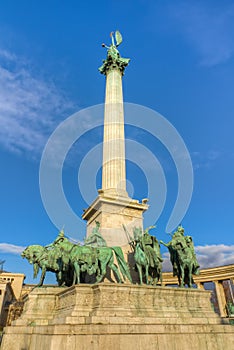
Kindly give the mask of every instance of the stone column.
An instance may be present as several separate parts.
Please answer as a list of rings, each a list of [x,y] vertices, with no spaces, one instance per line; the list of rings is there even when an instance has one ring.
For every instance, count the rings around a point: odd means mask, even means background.
[[[129,237],[127,231],[131,236],[135,226],[143,229],[143,214],[148,208],[147,199],[143,199],[141,203],[137,200],[129,197],[126,188],[125,149],[124,120],[123,95],[122,86],[122,77],[130,59],[121,57],[119,52],[118,47],[122,40],[119,32],[115,32],[116,41],[111,33],[112,43],[110,46],[102,45],[108,49],[107,56],[99,70],[101,74],[105,75],[106,79],[104,122],[103,154],[102,177],[102,188],[98,190],[98,196],[84,212],[82,218],[87,221],[87,230],[86,235],[90,237],[98,220],[100,227],[100,231],[108,246],[122,246],[124,251],[128,252],[129,248]]]
[[[216,294],[217,298],[218,304],[220,315],[221,317],[225,317],[227,316],[226,309],[226,300],[224,291],[222,283],[222,281],[214,281]]]
[[[229,291],[230,289],[231,300],[234,305],[234,295],[232,285],[234,285],[234,279],[232,278],[228,281]]]
[[[104,196],[109,195],[113,197],[120,196],[128,197],[126,190],[126,181],[125,158],[124,126],[123,94],[122,91],[122,73],[118,67],[116,66],[110,68],[106,73],[106,86],[105,105],[104,128],[103,153],[102,185],[102,189]]]

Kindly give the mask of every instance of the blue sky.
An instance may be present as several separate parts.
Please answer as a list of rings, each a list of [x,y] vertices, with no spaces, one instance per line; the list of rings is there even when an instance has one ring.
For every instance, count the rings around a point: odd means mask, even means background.
[[[193,236],[202,267],[234,263],[233,225],[234,169],[234,141],[233,137],[234,119],[234,6],[232,0],[178,1],[109,1],[78,3],[74,1],[2,1],[0,6],[0,103],[1,217],[0,258],[6,260],[4,268],[9,271],[26,273],[28,282],[32,281],[32,270],[30,265],[19,257],[20,248],[32,244],[48,244],[55,238],[58,230],[50,220],[42,204],[39,185],[39,169],[42,152],[50,135],[60,123],[75,112],[104,102],[105,79],[97,70],[106,54],[101,45],[102,41],[108,44],[110,31],[119,29],[125,39],[119,50],[123,57],[130,57],[131,61],[123,80],[125,101],[148,107],[162,114],[177,130],[185,142],[193,162],[194,176],[193,196],[188,210],[182,221],[186,233]],[[170,155],[162,144],[150,135],[126,126],[126,137],[142,144],[154,154],[163,168],[167,185],[166,206],[157,221],[157,227],[153,232],[160,239],[168,241],[169,237],[164,231],[176,199],[178,185],[176,170]],[[81,217],[82,209],[90,205],[82,197],[77,181],[77,174],[80,164],[90,150],[102,141],[102,127],[87,131],[70,151],[64,165],[63,174],[64,190],[67,200],[77,215]],[[127,163],[128,179],[134,189],[134,197],[140,199],[148,195],[144,172],[130,159]],[[85,224],[76,232],[64,232],[69,236],[81,241],[85,234]],[[100,189],[100,171],[92,173],[87,178],[87,189],[91,177],[95,177],[96,185]],[[157,200],[150,197],[151,211],[156,210]],[[155,172],[155,189],[158,185],[157,176]]]

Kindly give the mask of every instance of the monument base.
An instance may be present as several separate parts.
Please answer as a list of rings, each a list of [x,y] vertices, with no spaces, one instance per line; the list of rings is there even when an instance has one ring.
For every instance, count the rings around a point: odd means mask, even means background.
[[[69,288],[45,287],[34,289],[29,295],[25,305],[23,313],[19,319],[13,322],[12,326],[5,328],[1,350],[37,350],[44,349],[48,350],[111,349],[145,350],[149,349],[168,350],[194,350],[207,349],[218,350],[222,349],[231,350],[234,342],[234,327],[228,324],[222,324],[221,318],[213,311],[210,301],[210,292],[194,289],[142,286],[135,285],[102,283],[95,285],[77,285]]]
[[[100,231],[108,246],[126,246],[130,240],[124,229],[123,225],[126,227],[128,232],[133,236],[133,227],[141,227],[143,230],[143,213],[149,208],[145,201],[141,203],[137,200],[130,199],[129,197],[113,196],[109,195],[109,196],[103,194],[101,190],[99,190],[99,195],[95,201],[91,204],[89,208],[84,211],[82,218],[87,221],[87,231],[86,235],[89,236],[96,225],[95,221],[100,222]]]

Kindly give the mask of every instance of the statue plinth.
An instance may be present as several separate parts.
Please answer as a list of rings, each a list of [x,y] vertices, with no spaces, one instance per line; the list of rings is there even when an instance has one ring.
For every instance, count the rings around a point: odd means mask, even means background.
[[[122,247],[128,245],[129,241],[123,226],[124,225],[130,233],[132,232],[134,227],[143,227],[143,213],[148,209],[148,205],[145,203],[140,203],[136,200],[133,200],[126,196],[121,196],[116,193],[116,196],[113,195],[113,192],[108,195],[100,189],[99,191],[99,195],[93,203],[84,212],[82,218],[87,221],[87,236],[89,236],[95,226],[95,221],[100,222],[100,231],[108,246],[120,246]]]
[[[1,350],[19,350],[23,349],[34,350],[42,349],[51,350],[68,350],[82,349],[87,350],[110,349],[117,350],[121,349],[136,350],[166,349],[171,350],[178,349],[183,350],[192,349],[196,350],[212,348],[213,350],[232,349],[234,341],[234,326],[226,324],[222,324],[222,320],[212,309],[210,301],[210,291],[203,291],[194,289],[159,287],[104,283],[105,284],[74,286],[66,289],[50,288],[37,288],[29,294],[23,313],[19,319],[13,322],[12,326],[5,327]]]

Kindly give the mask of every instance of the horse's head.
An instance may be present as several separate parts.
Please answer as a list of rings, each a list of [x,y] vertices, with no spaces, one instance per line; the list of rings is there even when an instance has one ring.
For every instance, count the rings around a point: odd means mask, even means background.
[[[21,254],[22,258],[26,258],[28,260],[30,264],[34,264],[32,263],[36,262],[38,256],[41,255],[42,251],[43,249],[44,251],[44,247],[43,247],[39,245],[30,245],[32,246],[28,246]]]
[[[25,249],[24,250],[21,254],[22,259],[23,258],[27,258],[25,259],[30,260],[31,256],[31,251],[30,247],[32,246],[30,246]]]

